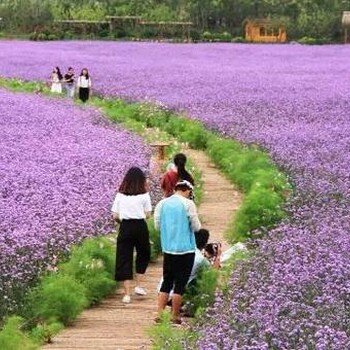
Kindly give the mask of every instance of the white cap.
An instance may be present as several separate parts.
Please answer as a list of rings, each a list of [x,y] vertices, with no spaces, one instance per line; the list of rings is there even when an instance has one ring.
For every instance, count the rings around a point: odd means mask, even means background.
[[[185,180],[181,180],[177,182],[175,186],[175,188],[179,186],[186,186],[188,189],[193,190],[194,187],[193,186],[189,181]]]

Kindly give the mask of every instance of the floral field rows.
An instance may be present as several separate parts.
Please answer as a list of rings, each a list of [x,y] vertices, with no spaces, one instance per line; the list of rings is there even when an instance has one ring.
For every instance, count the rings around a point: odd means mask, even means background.
[[[33,283],[40,272],[50,266],[55,258],[68,250],[71,244],[77,242],[87,236],[110,232],[111,228],[109,209],[118,184],[128,167],[133,163],[148,170],[149,150],[138,137],[118,129],[111,125],[95,110],[75,107],[72,102],[0,90],[0,248],[0,287],[1,299],[0,316],[17,308],[16,302],[22,299],[25,288]]]
[[[202,121],[225,136],[233,137],[246,143],[256,143],[267,150],[282,170],[288,175],[295,186],[295,192],[287,204],[289,217],[260,242],[255,257],[247,263],[242,264],[232,275],[228,293],[217,296],[215,306],[199,329],[202,335],[198,343],[200,349],[350,349],[349,315],[350,273],[350,134],[349,103],[350,80],[346,78],[350,50],[348,46],[307,47],[296,45],[162,45],[150,44],[81,42],[47,43],[10,42],[2,41],[0,45],[0,76],[43,80],[54,65],[82,67],[87,65],[91,70],[96,89],[101,95],[120,96],[135,100],[148,99],[159,101]],[[51,62],[46,57],[54,57]]]

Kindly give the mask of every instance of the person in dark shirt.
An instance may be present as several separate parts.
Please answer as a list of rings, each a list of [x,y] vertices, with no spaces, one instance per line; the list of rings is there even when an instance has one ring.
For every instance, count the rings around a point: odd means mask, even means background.
[[[74,75],[74,71],[72,67],[69,67],[67,72],[64,77],[65,87],[67,97],[73,98],[75,89],[74,82],[75,77]]]

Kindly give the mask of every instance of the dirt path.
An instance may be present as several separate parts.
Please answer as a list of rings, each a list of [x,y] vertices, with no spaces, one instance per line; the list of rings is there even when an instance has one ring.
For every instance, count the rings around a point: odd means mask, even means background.
[[[54,349],[70,350],[68,349],[83,350],[92,349],[96,350],[151,349],[151,342],[147,334],[147,330],[151,326],[156,315],[156,288],[162,273],[162,266],[160,261],[150,265],[147,271],[147,279],[145,286],[150,293],[145,297],[134,296],[131,303],[127,305],[121,303],[121,295],[116,294],[104,301],[96,307],[84,311],[71,327],[64,329],[54,340],[53,344],[47,345],[42,348],[47,350]],[[202,171],[203,187],[204,195],[199,211],[203,227],[209,229],[211,236],[211,241],[220,241],[224,243],[223,234],[232,218],[233,214],[239,206],[242,199],[240,195],[203,152],[188,149],[184,152],[195,162],[197,167]]]

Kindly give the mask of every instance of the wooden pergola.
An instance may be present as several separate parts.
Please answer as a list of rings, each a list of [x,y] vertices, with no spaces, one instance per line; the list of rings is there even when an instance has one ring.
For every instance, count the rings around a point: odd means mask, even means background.
[[[350,11],[343,11],[342,20],[342,26],[344,29],[344,43],[346,44],[348,41],[348,30],[350,27]]]
[[[93,32],[97,29],[103,27],[108,28],[109,22],[105,21],[87,20],[55,20],[54,23],[56,23],[60,25],[63,30],[72,30],[76,32],[78,30],[82,33],[87,34]]]
[[[109,23],[110,27],[110,31],[112,32],[116,29],[120,29],[126,26],[134,28],[139,25],[142,20],[142,17],[138,16],[106,16],[106,19]]]
[[[143,21],[139,23],[144,27],[153,27],[158,29],[159,33],[160,39],[162,39],[167,28],[171,28],[175,29],[177,28],[181,30],[182,34],[182,36],[188,39],[190,38],[190,33],[191,29],[193,26],[193,22],[179,22],[169,21],[167,22],[163,21],[157,22],[147,21]]]

